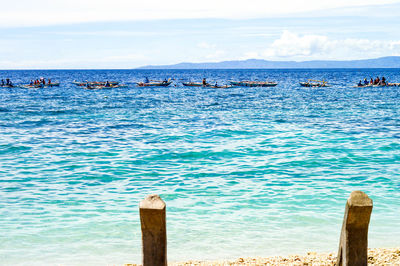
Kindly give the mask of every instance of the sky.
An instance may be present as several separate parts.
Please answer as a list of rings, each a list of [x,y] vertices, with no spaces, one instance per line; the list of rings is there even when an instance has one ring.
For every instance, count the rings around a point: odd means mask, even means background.
[[[208,0],[197,1],[165,0],[141,0],[67,0],[17,0],[11,1],[1,0],[0,31],[0,69],[119,69],[134,68],[146,65],[160,65],[184,62],[215,62],[228,60],[260,59],[281,61],[286,60],[302,61],[307,60],[345,60],[374,58],[386,56],[400,56],[400,32],[397,27],[400,23],[400,1],[390,0],[304,0],[300,1],[286,0],[248,0],[244,1]]]

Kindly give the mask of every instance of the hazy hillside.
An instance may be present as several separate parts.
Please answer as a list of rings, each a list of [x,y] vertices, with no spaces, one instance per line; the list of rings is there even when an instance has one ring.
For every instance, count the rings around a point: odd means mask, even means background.
[[[328,61],[322,60],[295,62],[297,61],[272,61],[257,59],[251,59],[240,61],[226,61],[210,63],[182,63],[171,65],[152,65],[140,67],[139,69],[269,69],[292,68],[400,68],[400,56],[392,56],[390,57],[385,57],[374,59],[339,61]]]

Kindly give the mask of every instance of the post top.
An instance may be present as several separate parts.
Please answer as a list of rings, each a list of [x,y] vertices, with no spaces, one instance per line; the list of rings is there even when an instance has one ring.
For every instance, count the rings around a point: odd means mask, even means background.
[[[161,199],[159,195],[153,194],[151,195],[149,195],[144,199],[140,202],[139,207],[141,209],[156,209],[160,210],[164,209],[166,205],[164,201]]]
[[[353,191],[350,195],[348,202],[349,206],[372,206],[373,204],[372,200],[369,198],[367,194],[361,191]]]

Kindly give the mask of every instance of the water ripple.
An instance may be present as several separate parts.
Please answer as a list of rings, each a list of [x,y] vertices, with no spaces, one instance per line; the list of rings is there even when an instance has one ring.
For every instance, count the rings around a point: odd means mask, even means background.
[[[136,70],[56,71],[0,71],[0,75],[27,82],[33,77],[44,76],[63,82],[59,88],[34,90],[14,89],[0,91],[0,260],[7,265],[24,265],[27,261],[40,265],[91,265],[139,262],[141,256],[138,202],[148,194],[159,193],[167,203],[169,255],[170,260],[234,258],[240,256],[287,254],[312,250],[332,252],[336,250],[346,198],[351,191],[360,189],[368,193],[375,202],[370,229],[370,246],[398,246],[400,237],[400,179],[400,118],[399,88],[353,88],[345,82],[379,74],[399,82],[400,76],[396,70],[379,70],[167,70],[141,71]],[[204,76],[221,84],[230,79],[276,80],[280,85],[273,88],[239,88],[221,89],[185,88],[180,85],[164,88],[137,88],[132,85],[146,76],[153,79],[169,78],[201,80]],[[84,90],[69,83],[75,80],[117,80],[129,84],[128,88],[97,91]],[[336,81],[332,88],[298,88],[298,81],[311,77]]]

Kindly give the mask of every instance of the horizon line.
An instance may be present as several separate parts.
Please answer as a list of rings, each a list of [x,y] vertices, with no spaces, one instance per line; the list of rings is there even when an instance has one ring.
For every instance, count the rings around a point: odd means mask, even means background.
[[[116,70],[114,71],[123,70],[137,70],[141,71],[156,70],[296,70],[319,69],[331,70],[340,69],[400,69],[400,67],[298,67],[276,68],[159,68],[155,69],[149,68],[148,69],[140,67],[141,68],[81,68],[64,68],[42,69],[0,69],[0,71],[69,71],[67,70],[74,71],[94,71],[92,70],[99,71],[104,70],[109,71]]]

